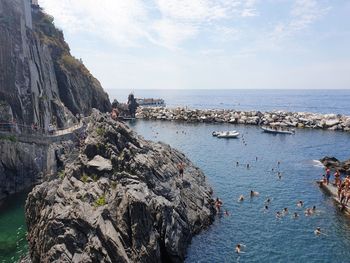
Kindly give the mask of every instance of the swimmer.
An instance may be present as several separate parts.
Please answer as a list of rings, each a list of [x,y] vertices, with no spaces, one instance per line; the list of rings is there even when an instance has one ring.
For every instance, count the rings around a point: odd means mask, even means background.
[[[280,172],[278,172],[278,178],[281,179],[282,177],[282,173]]]
[[[237,166],[239,166],[239,162],[237,160],[236,165]]]
[[[264,211],[268,211],[269,208],[266,204],[264,207]]]
[[[312,209],[312,213],[315,213],[316,211],[316,206],[313,206]]]
[[[299,200],[297,203],[297,205],[298,207],[302,207],[304,205],[302,200]]]
[[[258,161],[258,157],[256,157],[256,161]]]
[[[258,194],[260,193],[252,190],[251,190],[250,193],[251,198],[252,197],[260,195]]]
[[[248,164],[246,166],[248,170],[250,167],[250,165]]]
[[[279,219],[281,218],[281,214],[278,210],[276,213],[276,218]]]
[[[244,196],[242,195],[241,194],[238,200],[240,202],[244,200]]]
[[[321,233],[321,228],[319,227],[318,226],[314,232],[316,235],[320,235]]]
[[[312,215],[312,212],[310,208],[307,208],[304,213],[306,215],[304,216],[308,216]]]
[[[286,215],[288,214],[288,208],[284,208],[283,210],[283,214]]]
[[[245,253],[241,251],[242,248],[246,246],[242,244],[237,244],[235,248],[235,252],[238,254],[243,253]]]
[[[226,215],[224,216],[229,216],[229,214],[228,210],[225,210],[224,214]]]
[[[278,161],[277,163],[278,167],[280,165],[280,161]]]
[[[295,219],[299,217],[299,214],[296,212],[294,212],[293,217]]]
[[[271,201],[270,197],[269,199],[268,197],[265,202],[265,203],[269,204]]]
[[[274,170],[274,168],[272,168],[272,173]]]

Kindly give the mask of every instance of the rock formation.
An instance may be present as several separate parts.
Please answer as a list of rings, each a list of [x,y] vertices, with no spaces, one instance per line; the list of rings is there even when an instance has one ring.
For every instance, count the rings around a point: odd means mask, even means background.
[[[186,250],[192,236],[212,223],[215,212],[211,196],[212,190],[208,185],[202,172],[189,161],[183,154],[163,143],[153,143],[138,136],[123,123],[114,121],[107,115],[93,112],[87,127],[87,136],[80,149],[80,154],[76,161],[69,163],[60,174],[60,178],[37,185],[29,195],[26,205],[26,215],[30,255],[33,262],[183,262]],[[177,165],[180,161],[186,164],[184,179],[179,179]]]
[[[79,113],[88,114],[94,107],[106,112],[111,107],[108,97],[99,84],[79,61],[70,55],[68,46],[64,41],[63,34],[55,28],[52,18],[45,14],[39,8],[31,9],[30,0],[0,0],[0,122],[8,122],[15,119],[17,123],[30,125],[36,123],[42,128],[46,129],[50,123],[54,123],[61,127],[69,126],[76,121],[75,114]]]
[[[150,120],[180,121],[191,122],[222,123],[242,124],[253,125],[267,125],[281,127],[309,128],[316,129],[326,129],[336,131],[341,131],[350,132],[350,116],[331,114],[324,114],[301,112],[296,112],[274,111],[270,112],[250,111],[222,110],[199,109],[177,108],[151,107],[139,107],[137,111],[136,117],[141,119]]]
[[[334,157],[330,157],[326,156],[320,160],[325,167],[328,167],[335,170],[339,170],[340,172],[345,174],[350,175],[350,159],[346,161],[340,161],[336,158]]]

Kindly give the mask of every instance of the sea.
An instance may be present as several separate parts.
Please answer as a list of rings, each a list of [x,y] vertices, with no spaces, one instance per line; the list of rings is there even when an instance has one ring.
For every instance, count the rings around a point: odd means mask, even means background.
[[[341,160],[350,159],[350,133],[321,130],[297,129],[295,135],[275,135],[262,133],[259,127],[229,124],[211,124],[137,120],[128,124],[142,136],[149,140],[165,142],[185,153],[205,174],[214,191],[214,196],[223,200],[223,210],[227,210],[229,215],[218,214],[212,226],[193,238],[186,257],[186,263],[197,262],[350,262],[350,217],[340,213],[332,198],[323,192],[314,181],[319,180],[324,171],[319,159],[325,156],[334,156]],[[129,93],[133,92],[136,97],[148,97],[164,99],[168,107],[185,106],[190,108],[252,110],[268,111],[279,110],[341,114],[350,115],[350,90],[134,90],[108,90],[110,97],[124,103]],[[24,217],[24,205],[27,191],[9,198],[0,204],[0,263],[14,262],[29,249],[25,240],[26,229]],[[212,131],[236,130],[242,135],[237,139],[219,139],[212,136]],[[311,216],[305,216],[304,210],[316,205],[316,213]],[[235,247],[238,243],[244,245],[241,255],[235,254]],[[288,207],[288,213],[276,219],[276,213]],[[314,234],[315,227],[321,227],[322,235],[318,236]],[[259,192],[258,196],[250,198],[249,194],[251,190]],[[298,208],[296,204],[301,199],[305,205]],[[244,202],[237,202],[240,195],[245,197]],[[299,216],[295,219],[291,216],[296,212]],[[269,204],[265,203],[267,199],[271,200]],[[263,208],[268,204],[268,209]]]

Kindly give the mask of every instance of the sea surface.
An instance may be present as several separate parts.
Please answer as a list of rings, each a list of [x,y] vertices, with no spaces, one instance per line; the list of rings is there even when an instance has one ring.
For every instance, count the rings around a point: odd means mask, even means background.
[[[296,135],[272,135],[262,133],[258,127],[227,124],[190,124],[174,122],[159,122],[138,120],[129,125],[147,139],[165,142],[182,151],[199,167],[204,171],[214,190],[214,197],[219,196],[224,202],[224,209],[229,211],[230,215],[217,217],[213,225],[194,238],[188,252],[186,262],[340,262],[350,262],[350,218],[338,212],[331,198],[324,194],[315,183],[324,170],[317,160],[327,155],[343,159],[350,159],[350,134],[341,132],[297,129]],[[205,90],[134,90],[135,97],[164,98],[168,107],[185,106],[193,108],[224,108],[242,110],[281,110],[344,114],[350,115],[350,90],[294,90],[219,90],[215,91]],[[27,249],[25,233],[24,205],[27,193],[23,193],[9,198],[0,205],[0,263],[15,262]],[[213,130],[238,130],[243,135],[238,139],[218,139],[211,136]],[[109,90],[110,98],[125,102],[130,90]],[[304,217],[303,209],[317,205],[317,214],[310,217]],[[290,210],[290,214],[277,220],[274,214],[285,207]],[[244,253],[238,256],[234,253],[234,248],[237,243],[245,244]],[[315,236],[313,232],[319,225],[324,231],[325,235]],[[248,198],[250,190],[258,191],[261,195],[252,199]],[[272,199],[268,211],[264,211],[264,202],[268,197]],[[306,206],[301,209],[296,207],[297,200],[303,200]],[[301,216],[297,219],[291,219],[291,213],[296,211]],[[242,193],[246,198],[242,203],[236,201]],[[281,181],[277,176],[278,171],[282,173]],[[252,168],[245,168],[248,162]]]
[[[111,100],[117,99],[120,102],[126,102],[129,93],[133,92],[137,98],[160,98],[164,99],[167,106],[170,107],[185,106],[196,109],[224,109],[247,110],[257,110],[262,111],[281,110],[303,112],[330,113],[350,115],[350,90],[143,90],[108,90]]]
[[[4,200],[0,204],[0,263],[8,263],[17,262],[21,255],[25,254],[28,249],[26,238],[26,231],[24,211],[24,206],[25,202],[28,192],[24,192],[19,194],[16,194]]]
[[[323,172],[322,165],[317,160],[327,155],[334,156],[340,159],[348,159],[350,155],[350,134],[328,131],[298,129],[295,135],[275,135],[263,133],[258,127],[227,124],[191,124],[185,123],[137,120],[129,125],[147,139],[165,142],[182,151],[199,167],[203,170],[214,190],[214,198],[218,197],[224,201],[223,210],[229,210],[229,216],[217,216],[213,225],[194,238],[188,252],[186,262],[291,262],[350,262],[350,217],[340,213],[332,199],[323,192],[315,182]],[[210,134],[215,130],[238,130],[241,134],[240,139],[218,139]],[[315,205],[317,212],[311,216],[304,216],[304,210]],[[244,253],[237,255],[234,250],[237,243],[245,244]],[[281,218],[276,220],[276,212],[288,207],[289,213]],[[313,233],[317,226],[325,233],[318,237]],[[249,194],[251,190],[258,191],[260,195],[250,199]],[[263,209],[267,198],[272,199],[267,211]],[[305,204],[302,208],[296,206],[297,200],[303,200]],[[294,211],[300,215],[296,220],[291,217]],[[240,195],[244,195],[246,199],[242,202],[237,201]],[[278,172],[282,173],[282,178],[278,179]],[[248,170],[246,164],[251,164]]]

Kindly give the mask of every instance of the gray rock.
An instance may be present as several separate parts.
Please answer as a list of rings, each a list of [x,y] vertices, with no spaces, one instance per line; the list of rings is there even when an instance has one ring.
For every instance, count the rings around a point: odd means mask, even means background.
[[[111,160],[106,159],[99,155],[96,155],[92,160],[87,163],[88,166],[96,168],[99,171],[111,171],[113,167],[112,166]]]
[[[33,262],[74,262],[78,261],[89,262],[184,262],[187,247],[191,240],[192,236],[209,226],[213,222],[215,211],[213,207],[212,192],[203,173],[196,167],[181,153],[165,144],[147,141],[137,135],[122,123],[115,122],[107,116],[94,112],[88,125],[86,145],[82,147],[80,157],[67,165],[64,178],[46,182],[36,187],[29,195],[26,205],[26,219],[28,227],[28,238],[31,258]],[[106,169],[100,174],[91,174],[91,159],[100,167],[109,167],[109,160],[114,169]],[[177,163],[185,163],[184,180],[178,177]],[[87,180],[90,176],[94,180]]]

